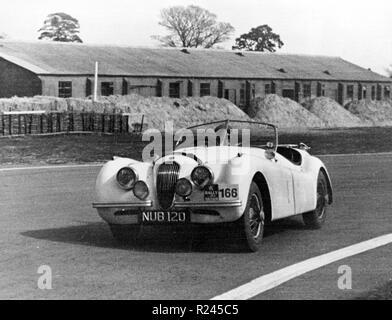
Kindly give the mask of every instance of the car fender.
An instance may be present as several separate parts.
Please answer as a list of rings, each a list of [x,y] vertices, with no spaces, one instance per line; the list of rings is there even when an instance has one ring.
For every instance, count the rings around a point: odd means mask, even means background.
[[[317,194],[317,181],[319,173],[323,172],[325,176],[327,181],[328,195],[328,204],[333,204],[333,190],[330,175],[325,165],[322,160],[315,156],[313,156],[304,151],[301,150],[304,159],[303,168],[305,172],[310,173],[313,177],[312,182],[313,180],[312,190],[315,196]],[[313,209],[316,208],[316,204],[317,200],[315,197],[313,205]]]
[[[118,184],[116,178],[117,173],[122,167],[126,167],[128,166],[134,169],[137,174],[139,180],[145,181],[150,189],[152,188],[152,167],[151,163],[144,163],[133,159],[117,157],[113,160],[106,163],[101,169],[97,177],[95,185],[96,197],[96,201],[104,203],[107,202],[123,202],[136,201],[138,200],[133,194],[132,190],[123,190]]]

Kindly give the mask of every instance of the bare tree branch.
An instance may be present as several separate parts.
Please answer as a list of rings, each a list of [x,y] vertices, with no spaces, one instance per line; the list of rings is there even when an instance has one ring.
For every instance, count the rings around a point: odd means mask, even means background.
[[[164,46],[177,47],[201,47],[210,48],[217,44],[228,40],[235,29],[229,23],[217,22],[217,16],[214,14],[204,9],[197,6],[190,6],[186,7],[180,6],[175,6],[161,10],[161,20],[159,24],[168,30],[169,34],[165,36],[152,36],[152,38],[161,42]]]

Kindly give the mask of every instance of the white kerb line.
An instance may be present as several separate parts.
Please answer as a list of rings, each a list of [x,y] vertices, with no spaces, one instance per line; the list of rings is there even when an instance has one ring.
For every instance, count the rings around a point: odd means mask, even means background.
[[[245,300],[253,297],[301,275],[340,260],[386,245],[392,242],[392,234],[387,234],[372,239],[349,246],[335,251],[311,258],[260,277],[227,292],[212,298],[211,300]]]

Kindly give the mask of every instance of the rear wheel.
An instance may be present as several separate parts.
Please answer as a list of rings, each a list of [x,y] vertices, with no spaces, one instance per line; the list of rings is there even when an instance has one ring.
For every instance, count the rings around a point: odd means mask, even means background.
[[[136,242],[140,234],[141,229],[140,225],[133,225],[109,224],[113,236],[116,240],[117,241],[122,244],[127,244],[131,243]]]
[[[258,251],[261,244],[264,232],[264,225],[265,219],[263,198],[259,189],[256,183],[252,181],[250,188],[248,196],[247,203],[245,210],[241,218],[236,221],[236,226],[239,232],[240,240],[242,245],[246,250],[254,252]]]
[[[320,229],[325,222],[326,218],[326,212],[328,201],[328,192],[327,181],[325,176],[323,172],[320,172],[318,176],[317,187],[317,200],[316,209],[312,211],[303,214],[303,220],[306,226],[313,229]]]

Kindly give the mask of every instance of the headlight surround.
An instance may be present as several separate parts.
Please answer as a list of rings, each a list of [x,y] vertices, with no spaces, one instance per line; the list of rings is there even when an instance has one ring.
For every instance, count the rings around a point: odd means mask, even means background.
[[[193,183],[198,187],[202,189],[203,188],[213,182],[213,174],[211,170],[208,167],[204,166],[198,166],[193,169],[193,170],[191,174],[191,178]]]
[[[122,167],[117,173],[116,179],[120,187],[126,190],[129,190],[133,188],[135,183],[137,180],[137,174],[132,168],[128,167]]]
[[[191,182],[187,179],[186,178],[182,178],[178,180],[176,184],[176,190],[175,188],[176,194],[178,194],[180,196],[185,197],[189,196],[192,192],[192,186]]]
[[[145,200],[148,197],[149,193],[149,189],[147,185],[144,181],[139,180],[134,184],[133,191],[134,195],[141,200]]]

